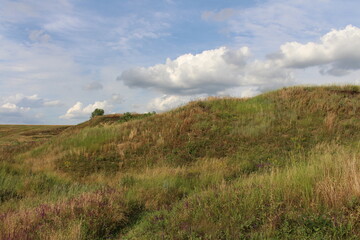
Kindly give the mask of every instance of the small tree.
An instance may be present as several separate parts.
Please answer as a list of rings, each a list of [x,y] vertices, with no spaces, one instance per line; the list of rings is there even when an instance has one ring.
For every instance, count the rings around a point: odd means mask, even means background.
[[[97,108],[92,112],[91,117],[92,118],[94,118],[96,116],[100,116],[104,115],[104,110],[103,109],[99,109]]]

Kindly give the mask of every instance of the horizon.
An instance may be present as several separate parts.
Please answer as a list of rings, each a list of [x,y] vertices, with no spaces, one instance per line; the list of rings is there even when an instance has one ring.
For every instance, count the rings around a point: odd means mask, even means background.
[[[360,20],[357,16],[357,10],[360,6],[359,2],[351,0],[345,2],[338,0],[289,1],[281,0],[255,1],[210,1],[142,0],[101,3],[97,1],[49,1],[39,3],[33,0],[0,0],[0,44],[0,125],[73,125],[88,120],[94,108],[103,108],[106,114],[130,112],[162,112],[194,100],[210,96],[250,97],[271,90],[294,85],[360,85],[360,52]]]
[[[207,101],[208,99],[212,100],[212,98],[223,99],[250,99],[257,96],[259,95],[257,95],[247,97],[225,96],[212,96],[210,95],[205,98],[199,98],[180,104],[176,105],[174,108],[170,108],[165,111],[158,112],[161,113],[166,113],[176,109],[177,108],[183,107],[192,102],[197,101]],[[92,119],[90,115],[86,120],[84,117],[84,120],[80,122],[72,124],[36,124],[38,123],[33,124],[19,123],[20,124],[12,123],[6,124],[0,123],[0,126],[74,126],[82,124],[82,123],[90,121]],[[308,84],[306,85],[298,85],[285,87],[281,87],[281,88],[269,91],[268,92],[272,92],[274,91],[276,92],[285,89],[293,87],[301,87],[299,88],[308,87],[321,87],[345,87],[358,86],[356,85],[351,85],[347,84],[339,85],[334,84],[322,85],[312,85]],[[106,112],[102,115],[100,116],[106,116],[117,115],[121,116],[127,113],[136,114],[144,114],[153,113],[157,114],[159,113],[155,111],[149,112],[145,112],[141,113],[132,111],[131,112],[115,113],[106,113]],[[267,92],[263,92],[259,94],[260,95],[264,94],[262,93],[267,93]]]

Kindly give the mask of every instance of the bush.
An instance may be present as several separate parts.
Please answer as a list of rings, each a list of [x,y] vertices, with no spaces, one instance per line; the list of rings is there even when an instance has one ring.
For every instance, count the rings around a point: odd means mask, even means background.
[[[92,118],[94,118],[96,116],[103,116],[104,114],[104,110],[103,109],[99,109],[97,108],[92,112],[91,117]]]

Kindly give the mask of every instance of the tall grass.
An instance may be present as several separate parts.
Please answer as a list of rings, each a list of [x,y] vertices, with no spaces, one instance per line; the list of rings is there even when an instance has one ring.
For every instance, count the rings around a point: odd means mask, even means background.
[[[359,202],[360,152],[337,146],[331,145],[314,149],[304,162],[296,162],[285,168],[273,168],[268,172],[251,174],[246,177],[242,177],[233,182],[228,183],[224,182],[213,188],[195,193],[179,202],[172,209],[157,211],[147,216],[145,220],[128,233],[128,239],[156,239],[160,238],[169,239],[185,239],[189,238],[198,239],[244,239],[253,238],[306,239],[310,238],[331,239],[356,238],[359,234]]]
[[[357,86],[330,87],[297,87],[287,88],[248,99],[214,98],[194,102],[166,113],[141,115],[127,114],[98,117],[77,126],[68,128],[60,135],[50,138],[44,144],[36,143],[17,153],[4,145],[4,150],[12,160],[3,160],[0,169],[0,236],[5,239],[106,239],[110,238],[129,239],[349,239],[359,239],[360,187],[360,164],[359,160],[360,128],[360,92]]]
[[[128,204],[123,201],[122,193],[112,189],[103,189],[93,193],[82,194],[78,197],[62,202],[54,204],[43,204],[35,208],[6,213],[0,216],[0,230],[2,239],[65,239],[72,235],[72,239],[102,239],[110,237],[119,232],[134,218],[141,207],[135,204]]]

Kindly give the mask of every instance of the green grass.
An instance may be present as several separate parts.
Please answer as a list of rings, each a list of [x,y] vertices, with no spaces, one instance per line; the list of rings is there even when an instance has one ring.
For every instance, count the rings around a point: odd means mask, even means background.
[[[36,137],[41,129],[27,129],[21,126],[8,129],[0,138],[3,142],[0,175],[0,237],[14,239],[22,238],[41,239],[74,239],[360,239],[360,88],[356,86],[329,86],[325,87],[292,87],[270,92],[250,99],[214,98],[193,102],[163,114],[117,114],[97,117],[76,126],[50,131],[46,138],[40,140]]]

